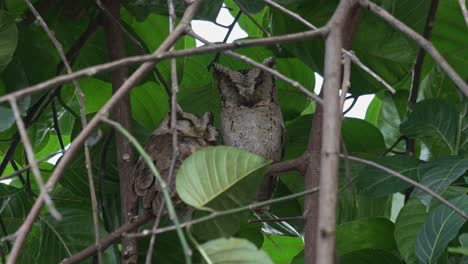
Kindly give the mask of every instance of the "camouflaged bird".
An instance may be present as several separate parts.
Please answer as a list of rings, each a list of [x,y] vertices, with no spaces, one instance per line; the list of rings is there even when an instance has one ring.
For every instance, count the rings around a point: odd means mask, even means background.
[[[225,145],[233,146],[256,154],[270,160],[279,161],[283,158],[284,128],[284,124],[282,115],[277,96],[277,91],[274,77],[270,74],[258,68],[236,71],[229,69],[215,63],[214,72],[214,76],[217,81],[218,88],[221,96],[221,127],[222,137]],[[259,189],[256,196],[256,201],[262,201],[271,199],[278,181],[278,175],[272,176],[265,176]],[[274,67],[275,63],[273,58],[268,58],[262,63],[270,68]]]
[[[211,113],[206,113],[200,116],[189,113],[178,111],[177,123],[178,145],[179,154],[177,158],[174,174],[181,164],[189,155],[203,147],[214,145],[216,144],[218,133],[216,129],[212,124],[213,120]],[[145,151],[148,153],[163,179],[168,183],[169,171],[173,152],[172,143],[172,135],[170,125],[170,117],[167,117],[161,124],[152,134],[148,142],[145,147]],[[137,161],[134,182],[134,191],[140,197],[144,209],[151,211],[156,215],[160,206],[158,194],[162,191],[155,177],[141,158]],[[172,186],[169,186],[171,195],[175,206],[182,204],[175,192],[174,179]]]

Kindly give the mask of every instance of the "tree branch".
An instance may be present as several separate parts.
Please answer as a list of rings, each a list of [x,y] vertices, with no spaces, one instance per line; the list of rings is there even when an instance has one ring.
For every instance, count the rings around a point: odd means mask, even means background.
[[[414,41],[429,54],[438,64],[452,80],[455,84],[465,96],[468,96],[468,85],[448,63],[438,51],[434,47],[429,41],[425,39],[416,32],[394,17],[389,13],[377,5],[367,0],[360,0],[360,5],[365,8],[372,12],[376,15],[382,18],[382,19]]]

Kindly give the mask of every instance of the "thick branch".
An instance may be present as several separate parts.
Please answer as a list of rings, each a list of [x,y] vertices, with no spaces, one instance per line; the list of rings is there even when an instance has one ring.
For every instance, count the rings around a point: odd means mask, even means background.
[[[116,133],[115,137],[119,175],[121,210],[122,224],[130,223],[134,217],[138,214],[138,204],[137,197],[132,188],[133,184],[134,150],[128,139],[120,133]],[[112,18],[118,19],[120,16],[120,0],[105,0],[103,2],[105,9],[110,15],[104,17],[103,22],[109,59],[112,61],[125,58],[125,48],[122,31],[119,25],[112,20]],[[132,132],[132,125],[130,99],[129,95],[125,95],[115,106],[112,113],[114,119],[124,127],[128,131]],[[122,263],[137,263],[138,258],[137,243],[135,239],[124,238],[122,241]],[[121,67],[112,73],[112,88],[114,95],[125,81],[127,74],[127,67]]]
[[[339,91],[341,84],[341,52],[343,45],[345,25],[349,22],[355,1],[346,0],[342,0],[328,24],[330,27],[330,32],[326,39],[325,44],[324,84],[323,85],[324,102],[323,106],[322,141],[320,175],[319,213],[316,248],[316,263],[335,263],[336,225],[336,213],[339,157],[341,133],[341,112]]]

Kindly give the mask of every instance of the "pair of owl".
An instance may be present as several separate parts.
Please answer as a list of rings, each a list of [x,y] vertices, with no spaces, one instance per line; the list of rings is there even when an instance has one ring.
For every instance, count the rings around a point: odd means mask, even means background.
[[[277,97],[277,93],[274,76],[258,68],[236,71],[215,64],[214,74],[221,97],[221,128],[223,144],[239,148],[261,156],[269,160],[278,161],[282,158],[283,150],[284,124]],[[178,148],[179,153],[176,163],[176,169],[191,154],[201,148],[217,144],[218,131],[214,128],[211,112],[200,116],[178,110],[177,117]],[[145,147],[163,178],[167,181],[172,155],[172,136],[169,117],[153,133],[148,143]],[[140,158],[136,166],[134,189],[141,200],[144,208],[151,211],[155,214],[160,206],[158,195],[160,189],[154,177],[149,169]],[[257,193],[256,197],[257,201],[267,200],[271,198],[278,181],[278,176],[265,176]],[[262,64],[272,68],[275,63],[273,58],[268,58]],[[176,204],[178,198],[172,185],[171,193]]]

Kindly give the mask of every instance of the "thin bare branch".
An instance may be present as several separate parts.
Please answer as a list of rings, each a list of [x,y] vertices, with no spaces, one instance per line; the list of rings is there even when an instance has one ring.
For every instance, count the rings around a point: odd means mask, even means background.
[[[271,45],[294,42],[325,35],[327,34],[328,28],[321,28],[321,29],[266,38],[261,38],[249,40],[237,40],[232,43],[217,44],[177,51],[161,51],[152,54],[128,57],[123,59],[90,67],[77,71],[71,74],[67,74],[56,77],[43,82],[0,97],[0,103],[7,102],[9,97],[13,97],[18,98],[38,92],[50,89],[56,86],[79,78],[93,76],[99,73],[111,71],[125,66],[142,63],[147,65],[156,63],[166,59],[220,52],[220,51],[229,50],[266,45]]]
[[[351,71],[350,58],[347,54],[348,53],[343,53],[343,75],[341,87],[341,94],[340,101],[341,113],[342,111],[343,113],[344,105],[350,84],[350,75]]]
[[[358,57],[351,51],[347,51],[346,49],[342,49],[342,52],[348,55],[353,62],[359,67],[370,75],[374,78],[379,82],[383,84],[386,89],[388,89],[392,94],[396,93],[395,89],[391,86],[382,78],[360,61]],[[295,19],[311,29],[317,29],[317,27],[312,24],[298,14],[287,9],[279,4],[278,4],[271,0],[264,0],[267,4],[273,7],[287,15]]]
[[[242,3],[237,0],[233,0],[234,2],[245,15],[261,30],[265,35],[266,36],[270,37],[271,36],[270,32],[269,32],[259,23],[256,20],[245,7]]]
[[[181,223],[181,227],[192,226],[199,223],[204,222],[223,216],[238,213],[244,211],[252,210],[273,204],[285,201],[319,192],[319,187],[293,194],[260,202],[253,203],[248,205],[244,206],[223,211],[216,211],[206,216],[191,220],[184,223]],[[154,233],[158,234],[166,232],[175,230],[176,226],[173,225],[157,229],[156,231],[150,230],[142,230],[141,232],[132,234],[126,234],[126,236],[133,237],[145,237],[150,235]]]
[[[255,61],[251,59],[244,55],[241,55],[229,50],[224,51],[225,54],[245,62],[256,67],[261,69],[271,74],[277,78],[282,80],[299,90],[308,97],[315,101],[319,103],[323,103],[321,98],[315,95],[303,86],[300,83],[289,78],[280,73],[276,70]],[[208,45],[215,45],[213,44],[194,32],[194,31],[188,28],[187,33],[188,34],[204,43]]]
[[[128,93],[131,89],[143,76],[147,72],[154,66],[154,62],[146,62],[139,67],[124,83],[121,87],[101,109],[89,123],[87,127],[82,130],[71,144],[67,152],[65,153],[47,182],[47,188],[53,189],[62,175],[65,168],[82,145],[91,134],[98,126],[101,122],[101,117],[106,115],[116,103]],[[32,207],[30,212],[21,226],[18,235],[14,244],[8,261],[12,264],[16,262],[16,259],[36,218],[40,212],[44,202],[45,194],[41,193]],[[166,39],[155,52],[155,57],[159,57],[161,53],[169,49],[185,31],[196,12],[201,2],[202,1],[198,0],[188,5],[182,18],[178,26]],[[12,258],[13,254],[16,258]]]
[[[464,18],[467,25],[468,27],[468,11],[467,9],[465,0],[459,0],[459,4]]]
[[[145,215],[138,217],[134,222],[125,224],[120,227],[111,233],[102,238],[99,242],[101,246],[101,250],[105,250],[107,248],[115,242],[121,239],[122,235],[123,234],[132,230],[134,230],[143,225],[153,218],[150,214],[145,214]],[[69,264],[80,263],[87,258],[94,255],[98,249],[97,245],[94,244],[79,252],[67,258],[64,259],[59,263],[64,264]]]
[[[440,201],[440,202],[453,210],[465,219],[468,220],[468,214],[467,214],[452,204],[440,195],[435,192],[429,188],[403,175],[391,169],[381,165],[375,162],[356,157],[352,156],[346,157],[350,160],[365,164],[379,169],[388,173],[393,176],[398,178],[410,184],[415,187],[420,189]],[[345,158],[345,155],[341,154],[340,155],[341,158]]]
[[[31,169],[31,165],[27,165],[20,169],[16,170],[15,171],[15,172],[0,178],[0,181],[7,180],[16,177],[22,173]],[[62,154],[65,152],[63,151],[60,151],[53,153],[39,160],[37,160],[37,164],[39,164],[41,163],[49,160],[57,155]]]
[[[58,220],[63,219],[61,215],[55,207],[42,178],[41,173],[38,166],[32,146],[23,121],[21,117],[19,109],[15,99],[13,97],[10,102],[14,116],[16,120],[18,130],[22,140],[24,149],[26,153],[28,161],[30,165],[42,195],[44,196],[44,200],[48,207],[52,216]],[[20,234],[25,230],[19,229],[17,232]],[[12,256],[13,252],[10,255],[9,261]]]
[[[341,49],[343,53],[347,54],[354,64],[355,64],[370,75],[379,82],[388,90],[393,94],[395,94],[396,90],[381,77],[376,73],[373,71],[360,61],[360,60],[352,51],[348,51],[344,49]]]
[[[99,240],[99,221],[97,200],[95,191],[94,184],[92,169],[92,165],[90,151],[89,146],[85,143],[85,161],[88,175],[88,179],[90,191],[93,215],[93,222],[94,226],[95,238],[97,244]],[[52,42],[56,49],[68,74],[72,74],[71,64],[68,61],[61,44],[57,39],[43,19],[37,11],[29,0],[23,0],[39,22],[42,27]],[[78,95],[78,99],[80,107],[81,119],[82,126],[84,129],[87,125],[85,106],[85,97],[77,81],[73,79],[73,84],[75,88]],[[99,250],[98,255],[98,263],[101,264],[102,262],[102,254]],[[34,167],[33,170],[34,173]]]
[[[376,15],[382,18],[382,19],[414,41],[430,55],[445,72],[465,96],[468,96],[468,85],[448,63],[445,59],[430,42],[416,32],[412,29],[394,17],[389,13],[374,3],[367,0],[360,0],[360,4],[363,8],[367,9]]]

